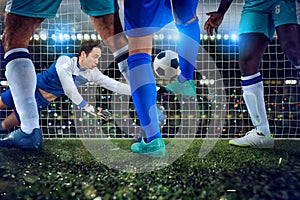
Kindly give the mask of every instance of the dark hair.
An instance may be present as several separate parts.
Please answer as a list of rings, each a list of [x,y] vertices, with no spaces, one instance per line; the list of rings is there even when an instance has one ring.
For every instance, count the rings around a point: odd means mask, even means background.
[[[96,40],[86,40],[82,41],[80,48],[80,50],[78,56],[80,56],[80,55],[83,50],[87,55],[88,57],[88,55],[92,50],[95,47],[100,48],[102,51],[102,45],[100,41]]]

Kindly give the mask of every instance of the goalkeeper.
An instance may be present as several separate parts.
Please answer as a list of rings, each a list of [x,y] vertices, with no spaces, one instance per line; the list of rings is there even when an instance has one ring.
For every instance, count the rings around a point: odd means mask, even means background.
[[[95,109],[93,105],[87,103],[80,94],[77,88],[78,87],[86,83],[91,82],[98,84],[98,85],[114,92],[127,95],[131,95],[129,85],[117,81],[101,73],[97,67],[101,53],[102,48],[100,42],[95,40],[87,40],[82,42],[79,53],[78,55],[64,54],[59,57],[48,69],[37,74],[37,85],[35,93],[38,109],[40,111],[45,108],[54,100],[65,95],[74,103],[86,111],[94,113]],[[15,108],[11,92],[11,90],[8,90],[1,94],[0,105],[0,109],[13,109],[13,112],[2,121],[0,121],[0,132],[3,132],[21,124],[18,113]],[[100,111],[101,116],[105,119],[109,113],[102,112]],[[5,137],[2,142],[2,144],[5,140]]]

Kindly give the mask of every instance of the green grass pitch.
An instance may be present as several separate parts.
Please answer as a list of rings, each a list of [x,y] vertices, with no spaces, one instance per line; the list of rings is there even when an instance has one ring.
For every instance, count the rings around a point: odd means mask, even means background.
[[[84,140],[76,139],[45,139],[43,151],[38,152],[0,147],[0,199],[91,199],[95,200],[106,199],[210,199],[214,200],[221,199],[248,199],[300,199],[300,140],[276,140],[274,149],[254,149],[235,147],[228,145],[228,140],[218,140],[211,150],[204,156],[199,156],[199,152],[204,140],[195,138],[181,156],[174,158],[173,162],[162,167],[163,159],[158,160],[132,154],[146,165],[157,163],[161,168],[157,170],[138,172],[137,168],[132,167],[132,171],[128,170],[135,160],[128,161],[119,151],[125,151],[131,157],[130,146],[133,140],[120,140],[112,139],[111,142],[117,147],[107,154],[104,160],[98,159],[87,147]],[[106,163],[111,161],[118,162],[118,165],[127,166],[127,171],[110,167]],[[179,140],[178,145],[173,151],[168,151],[168,158],[172,158],[172,153],[180,150],[180,144],[184,144],[186,140]],[[104,140],[103,145],[99,145],[98,151],[103,153],[103,147],[108,140]],[[165,139],[167,147],[171,140]]]

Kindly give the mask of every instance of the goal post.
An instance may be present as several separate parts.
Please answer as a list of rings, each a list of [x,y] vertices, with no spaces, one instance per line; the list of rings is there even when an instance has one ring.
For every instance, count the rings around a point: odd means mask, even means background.
[[[162,133],[164,138],[187,138],[192,137],[203,138],[207,137],[214,138],[229,138],[241,136],[253,128],[245,103],[242,97],[242,93],[238,63],[238,37],[237,32],[242,8],[244,1],[240,0],[234,1],[226,15],[217,35],[210,38],[203,29],[204,23],[207,19],[206,13],[217,9],[219,1],[210,0],[199,2],[197,13],[201,30],[201,39],[195,71],[195,82],[197,89],[197,97],[193,99],[187,99],[167,93],[163,87],[170,82],[156,77],[158,87],[157,106],[166,116],[165,123],[162,127]],[[107,122],[96,118],[81,110],[66,97],[59,98],[51,103],[40,115],[40,122],[45,138],[134,138],[140,130],[138,119],[130,96],[117,94],[95,85],[85,85],[79,89],[84,98],[90,103],[98,107],[108,108],[113,114],[113,118]],[[299,76],[291,63],[282,52],[276,34],[263,57],[260,68],[263,78],[266,108],[271,131],[275,138],[300,138],[300,88]],[[58,56],[65,53],[77,54],[82,40],[87,39],[101,40],[90,21],[89,17],[81,11],[79,1],[63,0],[55,18],[44,20],[40,27],[36,30],[31,39],[29,49],[37,72],[47,69]],[[178,38],[174,24],[170,25],[153,35],[153,57],[162,50],[170,49],[176,51],[176,45]],[[99,68],[103,73],[117,80],[125,83],[124,79],[120,74],[109,49],[104,46]],[[0,22],[0,35],[4,31],[4,14],[5,2],[1,1],[0,6],[1,15]],[[1,93],[8,89],[4,74],[5,69],[1,68],[0,85]],[[123,22],[123,10],[122,1],[120,1],[120,15]],[[1,111],[1,120],[11,111]],[[2,45],[0,59],[2,65],[4,53]]]

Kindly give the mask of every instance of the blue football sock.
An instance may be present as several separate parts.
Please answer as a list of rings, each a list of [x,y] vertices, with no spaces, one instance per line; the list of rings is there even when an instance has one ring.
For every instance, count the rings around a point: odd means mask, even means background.
[[[198,22],[198,17],[196,20],[191,23],[182,25],[178,24],[176,25],[178,30],[179,30],[181,38],[178,44],[178,54],[180,66],[181,74],[186,80],[192,80],[193,78],[194,70],[196,62],[198,51],[200,40],[200,28]],[[180,81],[183,79],[179,79]]]
[[[156,101],[156,95],[157,97],[156,89],[156,85],[151,64],[151,59],[150,55],[143,53],[138,53],[140,54],[135,54],[128,57],[128,64],[130,84],[133,101],[142,127],[146,134],[146,142],[149,142],[156,138],[161,137],[159,126],[157,110]]]

